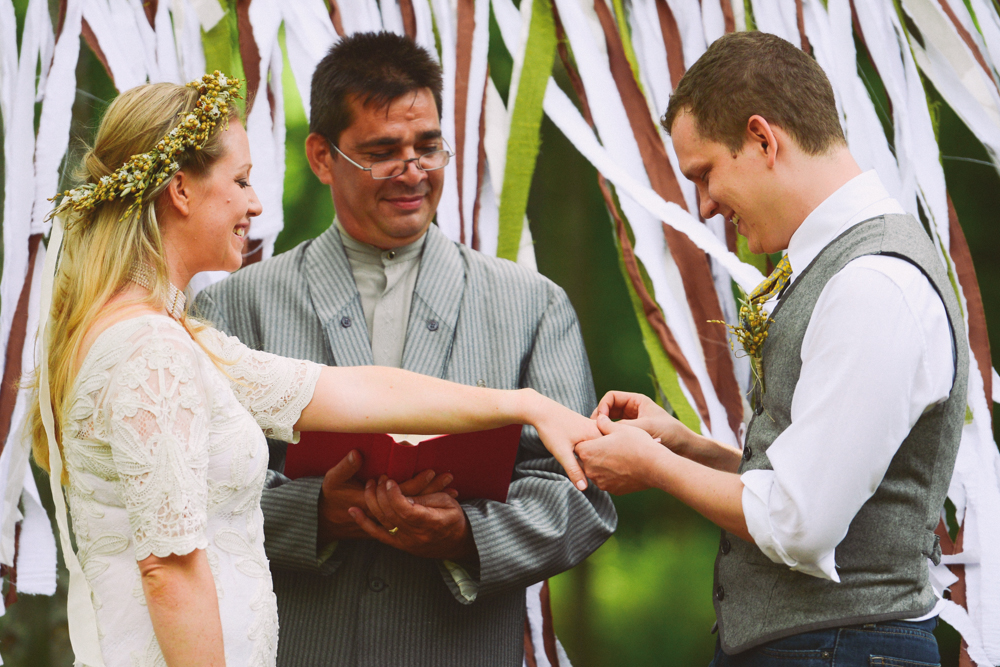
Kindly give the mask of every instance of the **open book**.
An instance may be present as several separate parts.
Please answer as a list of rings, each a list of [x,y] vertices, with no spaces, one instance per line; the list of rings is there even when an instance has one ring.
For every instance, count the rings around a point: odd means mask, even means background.
[[[409,435],[303,432],[299,443],[288,445],[284,474],[292,479],[309,476],[322,476],[355,448],[363,456],[363,464],[357,476],[360,480],[377,479],[383,474],[398,482],[404,482],[416,474],[429,469],[441,474],[448,472],[455,476],[451,486],[459,492],[458,500],[481,498],[505,502],[515,463],[520,439],[521,425],[512,425],[490,430],[448,435]]]

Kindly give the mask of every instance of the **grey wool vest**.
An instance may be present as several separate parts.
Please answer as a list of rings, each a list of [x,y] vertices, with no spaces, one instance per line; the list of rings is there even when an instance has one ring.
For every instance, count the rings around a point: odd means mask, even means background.
[[[767,389],[747,430],[744,458],[739,472],[772,468],[766,452],[773,441],[791,424],[790,410],[801,367],[801,344],[818,298],[828,281],[851,260],[868,255],[890,255],[909,261],[926,275],[944,303],[952,327],[956,367],[954,383],[948,399],[925,412],[904,439],[874,495],[862,506],[835,552],[840,584],[797,572],[770,560],[756,545],[723,531],[715,566],[714,599],[722,649],[730,655],[772,640],[812,630],[921,616],[932,609],[936,600],[928,579],[927,557],[940,560],[940,550],[935,533],[955,462],[967,406],[968,347],[961,313],[953,287],[930,239],[920,224],[908,215],[885,215],[862,222],[832,241],[786,290],[775,307],[762,358]]]

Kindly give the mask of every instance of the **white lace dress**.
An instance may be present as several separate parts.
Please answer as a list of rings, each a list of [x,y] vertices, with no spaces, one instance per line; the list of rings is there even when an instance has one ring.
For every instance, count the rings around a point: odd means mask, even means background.
[[[79,558],[92,591],[105,666],[140,667],[165,665],[145,603],[137,562],[149,556],[185,555],[198,548],[206,551],[219,599],[227,665],[238,666],[274,666],[278,626],[275,598],[263,545],[263,517],[259,503],[269,459],[265,436],[294,441],[293,425],[311,399],[320,370],[319,365],[255,351],[211,328],[200,334],[205,345],[227,363],[224,374],[176,321],[162,315],[147,315],[118,323],[104,331],[89,350],[73,386],[71,406],[61,426],[69,484],[67,491]]]

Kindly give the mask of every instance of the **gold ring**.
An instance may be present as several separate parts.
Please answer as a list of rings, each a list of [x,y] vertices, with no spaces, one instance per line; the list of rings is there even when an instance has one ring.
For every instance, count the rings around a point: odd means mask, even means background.
[[[387,531],[389,534],[393,535],[397,533],[399,529],[398,527],[395,527]]]

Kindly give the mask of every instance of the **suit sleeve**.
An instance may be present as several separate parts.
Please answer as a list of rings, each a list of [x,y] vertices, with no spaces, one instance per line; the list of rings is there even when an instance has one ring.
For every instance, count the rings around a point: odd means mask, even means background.
[[[479,554],[478,585],[478,596],[487,596],[525,587],[573,567],[599,547],[615,530],[617,523],[615,508],[609,496],[592,485],[583,494],[575,488],[560,465],[547,453],[534,428],[525,426],[507,504],[479,499],[463,504]],[[588,417],[596,403],[588,360],[576,315],[565,293],[552,284],[548,306],[539,322],[532,351],[522,374],[521,387],[530,387]],[[459,602],[470,603],[449,572],[443,572],[446,584]]]
[[[330,548],[321,549],[318,543],[318,507],[322,478],[303,478],[290,480],[282,475],[285,444],[268,439],[270,456],[269,471],[261,499],[261,506],[264,517],[265,551],[269,561],[273,567],[320,573],[330,573],[336,569],[339,560]],[[230,321],[242,321],[248,319],[228,317],[227,307],[237,300],[227,298],[226,289],[230,284],[220,284],[199,293],[194,304],[194,313],[228,335],[234,335],[250,347],[256,347],[248,333],[230,325]]]

